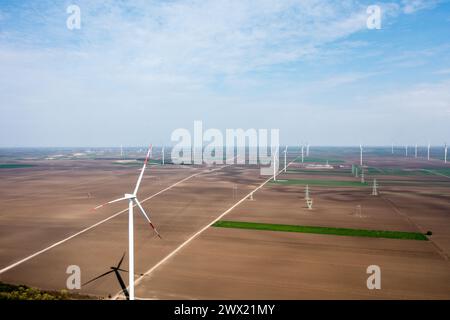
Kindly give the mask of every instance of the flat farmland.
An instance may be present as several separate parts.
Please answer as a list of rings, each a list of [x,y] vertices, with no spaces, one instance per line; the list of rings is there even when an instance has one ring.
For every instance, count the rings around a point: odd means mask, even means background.
[[[127,191],[132,191],[139,173],[140,166],[121,166],[108,161],[35,161],[33,168],[9,169],[1,169],[0,174],[0,206],[1,210],[0,221],[0,265],[4,266],[60,240],[65,238],[110,216],[114,213],[123,209],[123,205],[113,204],[106,210],[91,211],[95,206],[123,195]],[[201,168],[177,167],[166,170],[162,169],[157,166],[150,166],[150,170],[145,176],[141,191],[143,195],[151,195],[193,174],[200,172]]]
[[[450,179],[442,162],[372,156],[367,158],[365,168],[365,184],[351,174],[351,164],[358,164],[357,157],[320,154],[302,164],[297,161],[290,164],[286,173],[281,172],[275,182],[260,174],[259,167],[247,165],[213,166],[197,166],[151,165],[145,175],[139,197],[163,238],[157,238],[139,213],[135,211],[135,261],[136,297],[143,299],[442,299],[450,299]],[[35,162],[35,166],[2,169],[1,191],[2,213],[0,217],[1,264],[3,268],[64,239],[68,239],[1,274],[0,281],[11,283],[22,283],[44,289],[65,290],[67,277],[66,270],[69,265],[80,266],[83,284],[117,266],[123,257],[120,276],[111,273],[83,286],[80,292],[106,298],[116,296],[128,282],[128,255],[127,251],[128,223],[125,204],[118,204],[91,211],[97,205],[120,196],[134,188],[140,165],[120,164],[106,160]],[[227,228],[210,226],[216,219],[229,221],[302,226],[407,232],[423,234],[432,231],[426,241]],[[366,268],[374,264],[381,268],[382,290],[368,290]],[[307,183],[314,207],[309,210],[304,199]],[[379,196],[371,196],[373,179],[377,180]],[[327,161],[333,168],[311,168],[310,164],[324,165]],[[246,196],[254,190],[253,201]],[[288,162],[298,156],[290,154]]]
[[[199,174],[173,187],[142,203],[144,207],[152,216],[152,220],[162,235],[162,239],[157,238],[144,219],[136,211],[135,216],[135,252],[136,274],[143,273],[191,235],[214,219],[217,215],[235,202],[261,180],[257,170],[247,170],[234,166],[222,167],[176,168],[169,166],[162,168],[150,168],[144,180],[141,195],[142,200],[193,174]],[[66,288],[66,270],[69,265],[78,265],[82,272],[82,283],[86,282],[116,266],[124,254],[123,269],[127,264],[127,249],[128,225],[127,214],[120,214],[115,217],[1,274],[0,280],[9,283],[22,283],[44,289],[59,290]],[[19,211],[25,219],[31,218],[26,225],[33,225],[37,230],[46,228],[47,219],[53,223],[55,229],[64,224],[64,233],[48,236],[44,232],[36,234],[20,243],[13,242],[16,246],[4,247],[5,256],[11,257],[6,261],[12,263],[27,254],[59,240],[58,236],[63,237],[103,218],[113,215],[126,209],[126,205],[120,204],[92,212],[85,206],[83,212],[97,217],[88,216],[72,217],[75,221],[70,229],[65,227],[65,222],[54,223],[59,217],[42,215],[45,219],[37,220],[32,217],[41,217],[40,211],[30,210],[30,217]],[[81,292],[105,297],[112,296],[122,289],[114,274],[82,287]],[[101,189],[105,201],[121,195],[112,191],[118,188],[113,181],[108,181],[94,187],[90,186],[89,190]],[[133,189],[138,171],[133,170],[128,173],[130,177],[129,181],[120,185],[123,190]],[[26,240],[34,244],[25,253],[21,250]],[[2,223],[3,230],[11,230],[11,224],[5,218]],[[22,225],[18,220],[18,229],[16,237],[20,238]],[[144,183],[153,185],[154,188],[144,187]],[[105,192],[104,188],[112,188],[111,192]],[[28,205],[35,203],[33,198]]]
[[[278,175],[278,182],[270,182],[254,193],[253,200],[246,200],[225,216],[223,220],[261,223],[414,232],[434,232],[428,241],[370,238],[211,227],[170,260],[143,278],[136,291],[140,296],[155,299],[167,298],[194,299],[431,299],[450,299],[449,241],[450,219],[450,179],[437,175],[430,175],[425,172],[415,175],[386,175],[366,174],[366,185],[357,186],[320,184],[310,187],[310,195],[313,200],[313,210],[308,210],[304,198],[305,186],[299,183],[286,184],[284,179],[357,182],[360,178],[352,177],[348,168],[334,169],[330,172],[308,171],[298,162],[289,167],[288,173]],[[382,290],[368,290],[366,285],[367,275],[366,270],[369,265],[379,265],[382,271]],[[379,196],[371,196],[371,182],[374,177],[379,181]],[[370,164],[378,167],[376,159],[369,159]],[[420,169],[421,163],[411,165]],[[389,163],[380,165],[390,169]]]

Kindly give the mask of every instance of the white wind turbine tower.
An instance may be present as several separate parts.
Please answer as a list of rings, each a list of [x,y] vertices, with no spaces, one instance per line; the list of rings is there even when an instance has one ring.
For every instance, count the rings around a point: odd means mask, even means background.
[[[284,155],[284,171],[286,174],[287,168],[287,150],[288,146],[285,146]]]
[[[360,145],[360,165],[362,168],[363,164],[363,148],[361,143]]]
[[[309,152],[310,146],[308,142],[307,141],[306,150],[306,156],[309,157]]]
[[[120,149],[120,153],[122,159],[123,157],[123,145],[121,144]]]
[[[301,161],[303,164],[304,160],[304,145],[301,145]]]
[[[124,200],[128,200],[129,208],[129,219],[128,223],[129,247],[129,284],[128,291],[130,300],[134,300],[135,297],[134,292],[134,234],[133,208],[135,205],[139,208],[141,212],[155,232],[159,238],[162,238],[154,226],[140,203],[137,198],[137,193],[144,174],[151,151],[152,147],[150,146],[145,160],[138,179],[134,190],[132,194],[125,194],[124,197],[113,200],[106,203],[98,206],[93,209],[96,210],[106,205]]]
[[[415,158],[417,158],[417,150],[418,146],[419,145],[415,144]]]
[[[162,165],[166,164],[165,163],[165,148],[163,145],[162,150]]]
[[[428,143],[427,152],[427,160],[430,160],[430,147],[431,147],[430,143]]]
[[[408,157],[408,145],[405,145],[405,157]]]
[[[445,143],[444,152],[444,162],[447,163],[447,150],[448,146],[447,148],[447,143]]]
[[[276,181],[276,157],[277,153],[275,151],[273,154],[273,181]]]
[[[394,143],[392,143],[391,150],[391,154],[394,154]]]

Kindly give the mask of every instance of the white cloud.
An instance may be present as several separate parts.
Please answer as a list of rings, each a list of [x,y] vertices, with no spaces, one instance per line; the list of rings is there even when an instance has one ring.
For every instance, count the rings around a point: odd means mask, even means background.
[[[49,13],[41,13],[36,19],[43,19],[44,30],[39,30],[32,37],[19,33],[10,42],[20,42],[41,47],[47,44],[48,37],[53,39],[58,47],[75,49],[87,54],[92,58],[120,60],[122,66],[139,68],[142,73],[193,73],[198,75],[237,74],[269,66],[296,61],[314,53],[316,48],[338,40],[365,28],[365,13],[363,7],[352,2],[334,3],[322,0],[292,1],[269,1],[265,0],[233,1],[218,0],[206,1],[196,0],[192,1],[158,2],[134,1],[123,3],[106,2],[108,5],[83,1],[78,2],[82,13],[82,30],[70,33],[61,22],[61,14],[53,7]],[[31,10],[30,17],[38,9]],[[71,45],[70,41],[74,41],[77,45]]]
[[[434,74],[442,75],[446,75],[450,74],[450,68],[443,68],[445,69],[441,69],[434,72]]]
[[[121,134],[117,127],[127,131],[126,144],[146,143],[139,130],[145,127],[149,136],[160,137],[172,129],[196,118],[218,126],[226,123],[242,127],[269,126],[278,119],[258,111],[262,109],[277,113],[280,105],[293,107],[286,119],[294,133],[304,110],[311,115],[310,128],[316,121],[323,121],[331,128],[344,118],[341,100],[329,106],[313,106],[301,101],[315,95],[322,97],[343,86],[363,81],[375,73],[355,70],[328,72],[321,62],[330,64],[342,58],[352,59],[352,49],[371,44],[348,37],[366,29],[366,6],[357,1],[294,0],[278,1],[261,0],[161,1],[134,0],[127,2],[78,0],[82,17],[81,30],[68,31],[65,24],[65,6],[43,1],[28,3],[21,12],[23,24],[0,34],[0,86],[1,112],[10,116],[0,118],[0,132],[4,137],[12,130],[21,131],[14,137],[18,144],[37,144],[44,140],[54,144],[79,144],[84,141],[100,145],[116,141]],[[400,94],[393,93],[378,99],[380,112],[387,112],[410,98],[415,109],[425,106],[428,99],[440,115],[445,108],[445,87]],[[317,76],[307,76],[301,85],[284,74],[290,63],[315,61],[321,70]],[[401,13],[398,4],[385,4],[385,15],[389,18]],[[138,114],[133,123],[123,123],[125,113]],[[264,98],[251,92],[265,88]],[[220,85],[230,88],[231,93],[214,87]],[[415,5],[416,11],[424,7]],[[297,76],[303,72],[300,67]]]
[[[433,8],[441,1],[437,0],[402,0],[402,5],[403,5],[402,9],[405,14],[411,14],[420,10],[429,9]]]
[[[418,84],[410,88],[397,91],[385,94],[371,101],[372,105],[377,108],[386,108],[395,112],[395,110],[401,110],[402,112],[415,113],[421,116],[437,117],[446,115],[450,110],[450,81],[444,81],[436,83],[428,83]]]

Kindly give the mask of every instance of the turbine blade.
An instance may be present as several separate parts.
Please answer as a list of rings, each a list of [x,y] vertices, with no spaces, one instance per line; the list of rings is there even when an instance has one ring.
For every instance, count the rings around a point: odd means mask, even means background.
[[[161,236],[154,225],[152,223],[142,206],[139,201],[135,197],[134,201],[141,211],[144,216],[159,238],[161,238]]]
[[[124,197],[121,198],[120,198],[104,203],[93,208],[92,210],[96,210],[101,208],[106,205],[120,201],[128,199]]]
[[[94,278],[83,284],[81,285],[83,286],[88,284],[92,282],[109,274],[113,272],[114,272],[114,270],[110,270],[110,271],[104,273]]]
[[[147,155],[140,173],[135,189],[133,194],[136,195],[142,179],[145,169],[147,165],[147,163],[149,159],[150,153],[152,149],[152,145],[151,144],[148,150]]]
[[[128,270],[123,269],[119,268],[118,268],[116,269],[115,270],[115,271],[119,271],[123,272],[128,273]],[[142,276],[145,274],[141,273],[135,273],[135,276]]]
[[[126,200],[129,198],[123,197],[121,198],[120,198],[107,202],[107,204],[109,204],[117,202],[124,200]]]
[[[124,251],[124,253],[116,268],[119,269],[120,269],[120,267],[124,259],[126,253]]]

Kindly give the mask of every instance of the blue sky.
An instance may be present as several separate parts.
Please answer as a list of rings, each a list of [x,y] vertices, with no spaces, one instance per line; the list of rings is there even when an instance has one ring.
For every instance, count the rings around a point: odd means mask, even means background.
[[[295,144],[308,140],[312,145],[403,144],[442,144],[450,138],[450,1],[403,0],[395,2],[303,0],[270,1],[266,0],[236,1],[148,1],[144,0],[120,1],[0,1],[0,147],[29,146],[100,146],[170,144],[170,133],[179,127],[192,129],[194,120],[202,120],[205,128],[280,128],[281,143]],[[366,29],[367,6],[374,3],[382,8],[382,27],[379,31]],[[81,8],[81,30],[70,30],[66,28],[67,8],[72,3]]]

